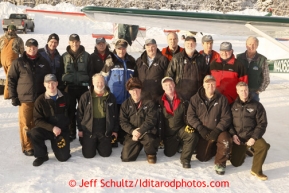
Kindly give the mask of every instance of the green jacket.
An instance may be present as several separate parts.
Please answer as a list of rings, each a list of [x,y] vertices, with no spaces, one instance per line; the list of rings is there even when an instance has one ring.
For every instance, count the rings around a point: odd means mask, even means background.
[[[79,50],[75,53],[74,54],[71,50],[69,45],[67,48],[67,52],[66,52],[62,55],[63,59],[64,67],[64,73],[62,77],[63,82],[67,85],[88,86],[89,86],[90,82],[89,73],[89,59],[90,55],[85,50],[83,46],[80,46]]]
[[[243,64],[246,66],[247,70],[248,78],[248,82],[249,90],[252,91],[264,91],[268,85],[270,81],[269,78],[269,73],[268,69],[267,58],[264,56],[258,53],[257,53],[250,63],[249,62],[247,58],[247,51],[238,55],[237,54],[237,59]]]

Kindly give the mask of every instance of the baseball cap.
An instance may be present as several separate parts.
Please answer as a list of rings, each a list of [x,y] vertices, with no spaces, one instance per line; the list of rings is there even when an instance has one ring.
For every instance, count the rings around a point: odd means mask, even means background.
[[[206,42],[210,42],[214,40],[213,39],[211,35],[204,35],[202,38],[202,43]]]
[[[148,39],[145,41],[145,45],[150,44],[156,44],[156,40],[154,39]]]
[[[47,74],[44,78],[44,82],[55,81],[57,81],[57,79],[55,75],[53,74]]]
[[[174,79],[168,76],[166,77],[165,77],[161,80],[161,84],[162,84],[167,80],[175,81],[173,80]]]
[[[33,46],[38,47],[38,43],[37,40],[36,40],[32,38],[31,38],[27,40],[25,44],[25,46],[29,47]]]
[[[97,38],[96,40],[96,44],[102,43],[106,43],[106,41],[104,37],[100,38]]]
[[[204,78],[203,82],[207,82],[211,80],[214,81],[216,81],[214,77],[211,75],[206,75]]]
[[[47,42],[48,42],[52,39],[58,40],[56,41],[59,42],[59,36],[57,34],[53,33],[54,34],[49,35]]]
[[[232,50],[232,44],[229,42],[222,42],[220,46],[220,51],[228,51]]]
[[[128,42],[127,41],[123,39],[120,39],[116,42],[115,47],[117,49],[122,47],[123,48],[127,48],[128,44]]]
[[[79,35],[75,34],[71,34],[69,37],[69,41],[80,41],[80,39]]]
[[[186,41],[194,40],[192,41],[196,42],[196,38],[193,36],[188,36],[185,38],[185,42]]]

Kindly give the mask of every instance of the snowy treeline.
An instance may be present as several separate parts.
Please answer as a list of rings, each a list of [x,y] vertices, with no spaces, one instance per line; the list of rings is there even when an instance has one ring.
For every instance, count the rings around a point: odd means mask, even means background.
[[[269,9],[276,15],[289,15],[289,0],[1,0],[12,3],[16,5],[24,5],[28,6],[33,7],[40,4],[48,4],[55,5],[63,2],[70,3],[76,6],[81,6],[92,5],[110,7],[120,7],[125,8],[134,7],[144,9],[159,9],[182,10],[212,10],[224,12],[235,11],[239,11],[243,10],[247,8],[252,8],[256,9],[260,11],[269,11]]]

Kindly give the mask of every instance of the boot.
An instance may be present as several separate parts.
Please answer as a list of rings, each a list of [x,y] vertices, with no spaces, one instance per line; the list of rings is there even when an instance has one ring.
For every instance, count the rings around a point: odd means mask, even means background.
[[[147,155],[147,159],[148,163],[153,164],[155,164],[157,159],[156,155]]]

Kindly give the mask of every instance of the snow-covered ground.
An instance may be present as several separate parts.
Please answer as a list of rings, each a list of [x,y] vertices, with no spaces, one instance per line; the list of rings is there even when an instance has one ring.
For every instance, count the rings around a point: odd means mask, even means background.
[[[192,169],[183,169],[179,161],[180,153],[170,158],[164,156],[163,150],[159,150],[157,164],[151,165],[147,163],[144,152],[142,152],[136,162],[122,163],[120,157],[122,146],[114,149],[112,155],[107,158],[103,158],[98,155],[94,158],[90,159],[83,158],[80,143],[76,140],[71,143],[71,152],[72,156],[67,162],[61,163],[57,161],[52,152],[48,141],[49,160],[39,167],[33,167],[32,163],[35,158],[25,156],[21,151],[18,130],[18,108],[12,106],[10,100],[3,100],[3,96],[0,97],[0,192],[7,193],[22,192],[59,192],[63,193],[70,192],[177,192],[195,192],[287,192],[289,188],[288,182],[289,178],[289,153],[288,149],[289,127],[288,115],[289,101],[289,74],[270,74],[271,82],[267,90],[259,96],[266,109],[269,123],[264,139],[272,145],[263,167],[264,173],[269,177],[268,181],[261,181],[251,175],[250,170],[252,158],[247,158],[243,166],[236,168],[228,163],[225,176],[220,176],[215,173],[213,160],[203,163],[196,160],[195,156],[192,157]],[[49,34],[54,32],[60,34],[60,44],[58,48],[61,53],[65,52],[69,35],[73,33],[78,33],[84,46],[89,53],[93,53],[95,40],[91,37],[91,33],[112,33],[112,24],[108,23],[95,22],[90,20],[71,18],[62,18],[58,16],[46,16],[33,14],[36,27],[34,33],[18,34],[25,41],[31,37],[38,40],[40,47],[45,45]],[[218,51],[221,41],[231,41],[236,54],[244,51],[246,37],[234,37],[213,35],[214,39],[214,48]],[[258,51],[270,58],[277,58],[287,54],[260,37],[260,45]],[[161,28],[148,27],[147,38],[156,38],[159,48],[166,47],[166,38]],[[26,7],[16,7],[10,4],[1,2],[0,7],[0,17],[4,18],[12,12],[22,12]],[[77,11],[81,9],[68,4],[62,4],[55,7],[48,5],[38,5],[37,9],[69,11]],[[138,38],[128,52],[138,58],[144,39]],[[202,187],[203,181],[208,185],[212,180],[218,184],[223,183],[223,187]],[[198,46],[197,50],[201,50],[201,35],[197,35]],[[156,187],[159,181],[163,181],[162,186]],[[0,77],[4,76],[3,70],[0,69]],[[176,187],[180,182],[184,187]],[[81,188],[83,181],[87,181],[85,185]],[[180,40],[180,45],[184,44]]]

